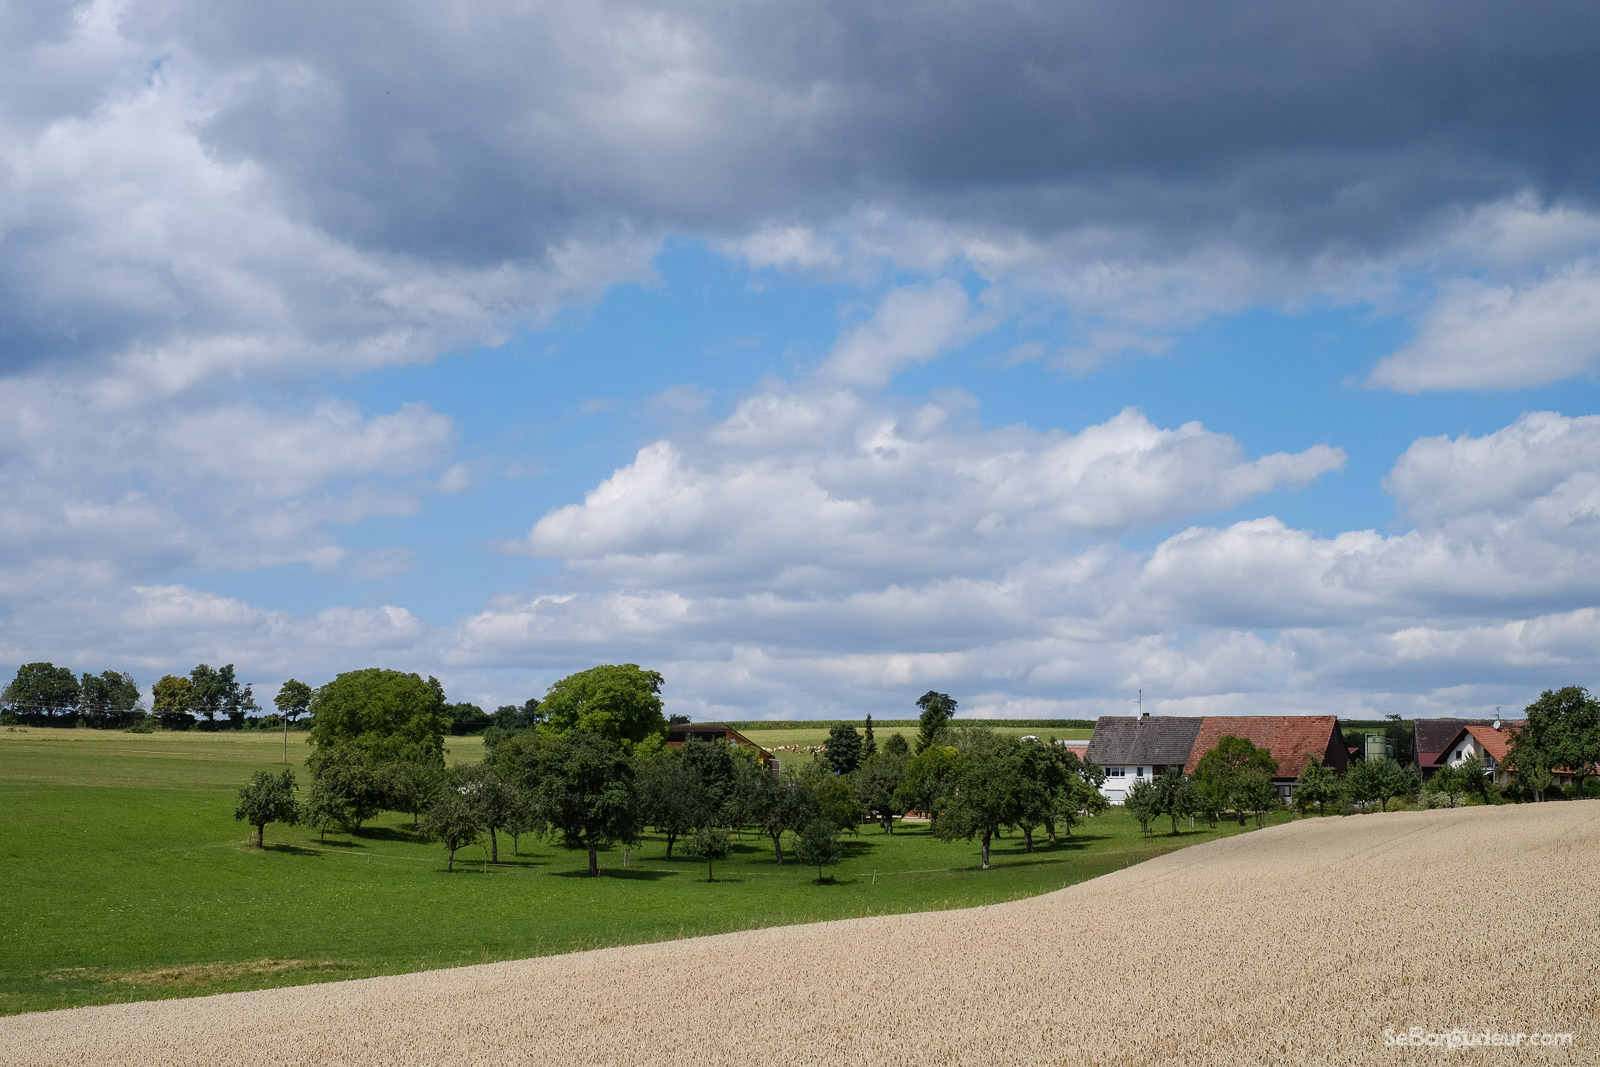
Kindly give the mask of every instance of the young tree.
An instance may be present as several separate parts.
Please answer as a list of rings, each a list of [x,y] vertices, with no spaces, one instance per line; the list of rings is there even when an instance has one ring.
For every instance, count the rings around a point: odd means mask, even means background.
[[[1402,766],[1392,759],[1381,757],[1376,759],[1357,761],[1347,773],[1345,781],[1350,798],[1365,805],[1375,801],[1380,803],[1380,810],[1386,811],[1387,802],[1397,796],[1415,794],[1421,789],[1420,777],[1414,768]]]
[[[1293,796],[1294,804],[1303,816],[1313,804],[1317,807],[1319,815],[1323,814],[1327,803],[1338,796],[1339,782],[1334,773],[1322,765],[1320,759],[1312,758],[1308,762],[1298,780]]]
[[[727,830],[720,827],[701,827],[695,831],[689,842],[687,850],[692,857],[706,861],[708,866],[708,882],[715,880],[713,876],[713,861],[725,859],[728,855],[731,847]]]
[[[798,834],[811,821],[820,817],[816,800],[807,782],[792,769],[787,769],[780,778],[765,774],[751,781],[756,791],[754,803],[754,817],[764,834],[772,840],[776,862],[782,864],[785,860],[781,839],[785,832]]]
[[[808,783],[813,802],[821,817],[831,822],[842,831],[858,834],[860,824],[866,819],[866,811],[855,783],[851,777],[827,772],[822,763],[814,763],[807,770]]]
[[[867,714],[861,742],[861,760],[865,761],[877,753],[878,747],[875,740],[871,715]]]
[[[911,754],[911,746],[903,734],[896,732],[885,741],[883,751],[890,755],[908,758]]]
[[[1424,791],[1430,807],[1454,808],[1464,802],[1466,792],[1463,786],[1462,774],[1458,768],[1447,764],[1435,771],[1424,786]]]
[[[348,805],[343,797],[327,788],[314,778],[302,808],[301,823],[319,831],[319,841],[325,843],[327,829],[334,827],[343,827],[353,824],[353,817]]]
[[[418,827],[421,813],[428,808],[446,786],[445,771],[429,763],[415,760],[390,760],[374,768],[375,786],[380,797],[379,806],[386,809],[413,814],[413,830]]]
[[[1067,772],[1063,762],[1051,748],[1036,740],[1016,743],[1014,757],[1019,775],[1014,801],[1013,822],[1024,834],[1024,851],[1030,853],[1034,850],[1034,832],[1041,824],[1052,824],[1062,791],[1067,787]]]
[[[826,819],[818,818],[807,823],[799,834],[796,850],[800,862],[806,866],[815,866],[818,871],[817,883],[822,883],[822,867],[838,862],[841,850],[837,827]]]
[[[256,847],[264,847],[264,828],[268,823],[279,822],[289,825],[298,824],[300,810],[295,798],[296,784],[294,773],[286,769],[279,773],[263,771],[257,772],[246,787],[241,788],[235,814],[236,820],[244,821],[256,829]]]
[[[458,849],[477,842],[481,839],[483,828],[479,814],[472,802],[453,788],[444,791],[424,813],[419,826],[419,836],[425,840],[441,841],[448,850],[447,871],[453,872],[453,858]]]
[[[1200,813],[1201,803],[1198,792],[1191,779],[1173,767],[1169,767],[1162,775],[1154,780],[1156,814],[1168,816],[1171,822],[1171,833],[1177,834],[1179,820]]]
[[[1280,801],[1277,788],[1270,773],[1258,767],[1248,767],[1240,773],[1235,789],[1235,803],[1241,813],[1254,813],[1258,827],[1264,826],[1267,813],[1277,808]]]
[[[1110,805],[1101,790],[1105,777],[1104,771],[1097,765],[1081,758],[1068,749],[1052,743],[1050,747],[1062,764],[1064,772],[1064,784],[1046,821],[1048,839],[1054,844],[1058,825],[1069,837],[1073,827],[1085,819],[1104,812]]]
[[[1148,837],[1150,833],[1150,823],[1159,815],[1155,784],[1149,779],[1140,777],[1135,779],[1131,786],[1125,789],[1123,807],[1139,824],[1144,835]]]
[[[957,751],[951,746],[934,745],[920,752],[908,761],[902,782],[895,796],[903,811],[926,812],[930,817],[930,832],[938,825],[940,800],[949,793],[956,774]]]
[[[165,675],[153,686],[152,713],[162,727],[169,730],[186,730],[192,727],[196,721],[192,713],[194,700],[192,682],[188,677]]]
[[[630,843],[636,840],[640,819],[634,784],[634,770],[620,743],[597,732],[575,730],[561,736],[544,750],[535,801],[551,827],[561,835],[567,848],[587,850],[590,876],[598,876],[598,848],[615,843]]]
[[[930,690],[917,700],[917,706],[922,709],[920,716],[920,729],[914,751],[919,755],[930,747],[942,743],[941,739],[957,708],[957,701],[945,694]]]
[[[340,806],[347,815],[346,829],[358,831],[366,821],[383,809],[384,798],[381,783],[363,751],[355,743],[346,743],[319,749],[306,761],[313,777],[314,786]]]
[[[498,832],[505,829],[515,817],[522,800],[515,786],[501,777],[491,766],[480,763],[461,768],[455,789],[472,804],[478,816],[479,822],[491,837],[491,862],[498,863]]]
[[[905,772],[906,757],[892,755],[884,751],[866,758],[856,772],[856,784],[863,804],[871,815],[877,819],[884,833],[893,835],[895,818],[904,811],[896,796]]]
[[[282,684],[274,699],[274,704],[287,722],[293,725],[300,716],[308,712],[314,695],[313,689],[305,683],[292,678]]]
[[[561,679],[552,686],[541,707],[549,727],[558,734],[573,731],[596,734],[610,740],[636,743],[650,736],[663,734],[666,724],[661,709],[660,691],[664,680],[658,672],[645,670],[634,664],[597,666]]]
[[[316,691],[310,706],[312,715],[311,742],[318,750],[347,743],[358,747],[373,765],[391,760],[408,760],[443,768],[443,739],[449,727],[442,691],[435,680],[397,671],[371,668],[342,673]]]
[[[848,774],[854,771],[862,760],[862,741],[854,726],[846,723],[833,725],[829,732],[824,759],[831,770],[837,774]]]

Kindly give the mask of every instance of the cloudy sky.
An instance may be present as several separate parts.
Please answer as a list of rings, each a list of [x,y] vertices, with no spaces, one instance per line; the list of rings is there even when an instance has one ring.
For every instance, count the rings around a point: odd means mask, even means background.
[[[229,661],[267,697],[291,674],[317,685],[343,670],[379,665],[439,675],[452,696],[493,707],[597,662],[638,662],[664,673],[669,709],[701,718],[904,716],[930,687],[977,715],[1082,717],[1145,708],[1166,713],[1486,714],[1561,685],[1600,683],[1600,16],[1586,3],[1031,3],[588,4],[54,2],[23,0],[0,8],[0,670],[28,661],[128,670],[141,682]]]

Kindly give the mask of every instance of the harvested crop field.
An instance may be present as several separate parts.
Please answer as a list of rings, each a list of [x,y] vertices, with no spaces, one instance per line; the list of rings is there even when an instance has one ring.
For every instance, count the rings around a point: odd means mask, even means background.
[[[1190,848],[1040,898],[964,911],[891,916],[782,928],[401,976],[163,1002],[93,1007],[0,1018],[0,1064],[513,1064],[1103,1064],[1130,1067],[1143,1064],[1596,1063],[1600,1050],[1600,802],[1568,803],[1305,820]],[[1570,1045],[1463,1050],[1388,1046],[1384,1032],[1409,1033],[1572,1035]]]

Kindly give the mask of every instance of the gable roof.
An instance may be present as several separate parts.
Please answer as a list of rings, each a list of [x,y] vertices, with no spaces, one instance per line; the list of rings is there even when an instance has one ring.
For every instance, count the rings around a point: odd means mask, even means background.
[[[1471,724],[1463,727],[1450,739],[1438,755],[1440,761],[1461,742],[1464,736],[1472,736],[1481,752],[1491,756],[1498,762],[1503,761],[1508,753],[1512,738],[1517,727],[1502,723],[1502,729],[1497,731],[1490,725]]]
[[[1173,766],[1184,764],[1190,757],[1201,720],[1191,716],[1127,716],[1103,716],[1098,719],[1087,749],[1088,759],[1101,766],[1150,765]]]
[[[1454,745],[1456,738],[1464,727],[1471,726],[1491,727],[1496,719],[1461,719],[1457,718],[1419,719],[1413,721],[1416,758],[1419,766],[1426,768],[1439,766],[1444,752]],[[1526,720],[1501,719],[1502,726],[1508,728],[1520,728],[1526,724]]]
[[[772,753],[728,725],[719,723],[673,723],[668,725],[668,735],[667,744],[675,747],[692,738],[709,740],[723,739],[732,744],[748,746],[756,749],[764,762],[773,759]]]
[[[1338,728],[1336,716],[1312,716],[1281,715],[1277,716],[1203,716],[1191,754],[1184,767],[1185,774],[1193,774],[1201,757],[1216,746],[1222,737],[1229,735],[1240,737],[1269,751],[1278,764],[1275,779],[1298,779],[1311,758],[1324,759]],[[1345,747],[1341,734],[1336,740],[1339,748]]]

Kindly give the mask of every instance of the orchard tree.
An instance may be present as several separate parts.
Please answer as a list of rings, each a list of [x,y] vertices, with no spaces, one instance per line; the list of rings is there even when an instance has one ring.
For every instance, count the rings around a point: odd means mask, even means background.
[[[1316,806],[1319,816],[1324,813],[1326,804],[1337,799],[1340,793],[1341,783],[1334,773],[1324,766],[1318,758],[1311,758],[1305,766],[1295,788],[1293,799],[1296,808],[1304,815],[1312,805]]]
[[[1125,791],[1123,804],[1124,808],[1139,824],[1144,835],[1148,837],[1151,833],[1150,824],[1159,815],[1155,784],[1150,779],[1139,776]]]
[[[295,723],[300,716],[307,713],[314,695],[313,689],[305,683],[292,678],[282,684],[274,699],[274,704],[287,722],[291,724]]]
[[[1171,833],[1178,834],[1178,820],[1200,813],[1201,803],[1198,791],[1192,780],[1174,767],[1169,767],[1162,775],[1154,780],[1156,813],[1169,817],[1171,824]]]
[[[754,816],[763,833],[772,840],[776,862],[782,864],[785,859],[782,842],[784,832],[798,834],[812,821],[820,817],[816,798],[806,781],[791,769],[778,776],[767,774],[750,781],[755,790]]]
[[[615,843],[635,842],[640,824],[640,812],[634,785],[634,769],[620,742],[596,731],[572,730],[543,750],[536,800],[549,825],[561,835],[567,848],[587,850],[589,876],[598,876],[598,848]]]
[[[264,828],[269,823],[277,822],[292,826],[299,822],[300,810],[295,798],[296,782],[293,771],[286,769],[278,773],[263,771],[257,772],[246,787],[241,788],[234,818],[255,827],[257,848],[264,847]]]
[[[941,814],[931,833],[945,840],[963,839],[980,841],[982,869],[989,870],[992,839],[997,836],[1002,826],[1015,824],[1025,801],[1028,784],[1021,760],[1021,742],[997,736],[991,730],[968,730],[961,739],[955,763],[955,772],[940,803]]]
[[[1414,768],[1401,766],[1397,761],[1386,757],[1357,761],[1346,774],[1345,785],[1350,799],[1364,805],[1377,802],[1384,811],[1388,802],[1398,796],[1418,793],[1420,789],[1420,777]]]
[[[1052,743],[1050,747],[1062,764],[1064,775],[1063,787],[1057,797],[1055,807],[1045,823],[1049,840],[1054,844],[1058,825],[1070,836],[1073,827],[1084,820],[1106,811],[1110,804],[1100,789],[1106,777],[1104,771],[1097,765],[1080,757],[1065,746]]]
[[[1258,747],[1247,739],[1229,734],[1220,738],[1216,746],[1201,757],[1197,764],[1194,778],[1206,811],[1219,813],[1229,807],[1236,812],[1239,824],[1243,826],[1248,807],[1242,794],[1248,772],[1261,771],[1270,780],[1278,772],[1278,764],[1267,749]]]
[[[453,788],[473,805],[481,825],[489,834],[491,841],[491,862],[498,863],[498,832],[507,828],[514,819],[522,800],[515,786],[503,778],[490,766],[480,763],[461,768]]]
[[[838,863],[842,850],[838,835],[838,828],[831,822],[823,818],[817,818],[808,822],[801,830],[798,836],[796,852],[800,862],[805,866],[815,866],[818,872],[817,883],[823,882],[822,867]]]
[[[724,827],[700,827],[690,839],[687,850],[690,856],[708,862],[708,882],[714,881],[713,872],[713,862],[727,858],[731,849],[728,832]]]
[[[453,858],[458,849],[479,842],[484,829],[477,809],[469,799],[454,789],[446,789],[423,815],[420,823],[419,834],[423,839],[442,842],[448,850],[447,871],[453,872]]]
[[[1258,828],[1264,826],[1267,813],[1278,807],[1280,800],[1277,788],[1270,773],[1258,767],[1248,767],[1240,773],[1234,792],[1235,802],[1241,813],[1248,812],[1254,813]]]
[[[698,772],[686,763],[679,750],[668,748],[648,760],[641,761],[636,772],[636,784],[641,820],[663,835],[666,843],[666,858],[670,860],[678,837],[689,834],[707,822],[706,802]]]
[[[385,800],[382,782],[363,750],[353,741],[317,749],[307,761],[313,780],[313,786],[346,812],[348,830],[358,831],[366,821],[384,809]]]
[[[663,735],[666,726],[659,694],[664,679],[658,672],[642,669],[635,664],[597,666],[561,679],[552,686],[541,707],[550,728],[557,733],[577,732],[593,734],[615,742],[639,743],[648,737]]]
[[[894,834],[894,819],[905,811],[896,795],[905,774],[906,758],[883,751],[866,758],[856,772],[856,782],[862,802],[869,813],[878,820],[885,834]]]
[[[916,705],[921,708],[919,733],[914,750],[919,755],[930,747],[940,743],[949,721],[956,712],[957,701],[948,695],[930,690],[917,700]]]
[[[335,827],[345,827],[353,824],[353,817],[346,799],[340,794],[330,789],[323,783],[313,779],[307,798],[302,807],[301,822],[319,832],[319,841],[325,843],[327,829]]]
[[[1547,774],[1558,767],[1573,776],[1574,795],[1581,795],[1584,780],[1593,775],[1596,764],[1600,762],[1600,702],[1581,686],[1568,686],[1558,690],[1547,690],[1524,710],[1528,724],[1513,736],[1507,761],[1513,773],[1541,799]]]

